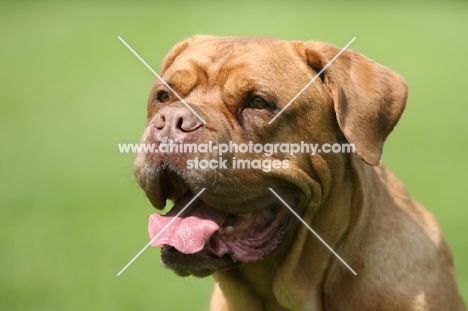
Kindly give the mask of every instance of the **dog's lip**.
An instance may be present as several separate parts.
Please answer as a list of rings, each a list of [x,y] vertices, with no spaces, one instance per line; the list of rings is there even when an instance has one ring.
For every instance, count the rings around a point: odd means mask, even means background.
[[[171,200],[172,202],[176,202],[188,193],[200,193],[203,188],[210,184],[209,182],[204,182],[205,186],[202,184],[195,184],[181,172],[165,162],[155,170],[151,177],[151,181],[145,188],[146,194],[152,204],[156,209],[161,210],[167,206],[167,200]],[[224,191],[222,195],[207,189],[200,194],[200,198],[215,209],[224,213],[228,213],[237,215],[257,212],[279,202],[270,191],[266,190],[263,195],[256,191],[257,195],[253,196],[243,196],[241,205],[238,198],[235,198],[237,203],[232,202],[232,195],[228,192]],[[290,206],[295,205],[300,198],[298,197],[291,197],[290,191],[285,191],[282,196],[287,202],[291,204]],[[284,185],[278,187],[284,189]]]
[[[171,199],[174,203],[184,195],[190,190],[189,186],[185,182],[183,178],[181,178],[176,170],[171,169],[171,167],[166,167],[162,166],[157,168],[155,173],[152,176],[151,188],[145,190],[148,198],[153,206],[158,209],[162,209],[166,207],[166,203],[167,199]]]
[[[208,252],[201,252],[194,254],[187,255],[178,251],[173,247],[164,244],[161,248],[161,263],[166,267],[171,269],[180,276],[186,276],[193,275],[197,277],[205,277],[216,271],[229,269],[239,265],[241,263],[234,263],[232,259],[227,255],[220,257]]]

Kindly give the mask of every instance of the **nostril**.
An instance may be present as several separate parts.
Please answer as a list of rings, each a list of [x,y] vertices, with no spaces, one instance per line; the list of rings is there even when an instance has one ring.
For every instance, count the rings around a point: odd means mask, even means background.
[[[202,124],[197,120],[195,116],[186,115],[182,115],[180,116],[174,120],[175,122],[173,123],[175,127],[175,129],[182,132],[187,133],[194,131],[199,128]]]
[[[154,127],[159,130],[161,130],[165,127],[166,121],[165,117],[164,115],[160,115],[154,122]]]
[[[182,130],[180,131],[186,132],[183,127],[184,120],[181,116],[180,119],[179,117],[176,124],[176,128]]]

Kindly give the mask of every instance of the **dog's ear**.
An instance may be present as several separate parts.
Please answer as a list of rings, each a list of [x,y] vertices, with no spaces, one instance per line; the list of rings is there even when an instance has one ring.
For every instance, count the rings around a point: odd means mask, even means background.
[[[186,50],[189,44],[188,43],[188,39],[187,41],[183,41],[176,44],[168,53],[164,59],[160,67],[160,71],[159,72],[162,76],[173,63],[176,58],[185,50]]]
[[[354,144],[358,155],[367,163],[371,165],[380,165],[384,142],[397,123],[405,107],[408,90],[407,84],[402,77],[392,70],[374,62],[362,55],[346,49],[324,72],[322,79],[331,90],[334,102],[334,107],[339,127],[350,144]],[[316,70],[320,70],[334,57],[339,53],[340,49],[327,43],[315,42],[307,42],[305,52],[308,64]]]
[[[213,40],[215,38],[214,36],[204,35],[196,35],[184,41],[177,43],[168,53],[164,59],[160,67],[160,75],[163,75],[174,62],[177,57],[181,54],[188,48],[190,44],[194,44],[205,41],[209,40]]]

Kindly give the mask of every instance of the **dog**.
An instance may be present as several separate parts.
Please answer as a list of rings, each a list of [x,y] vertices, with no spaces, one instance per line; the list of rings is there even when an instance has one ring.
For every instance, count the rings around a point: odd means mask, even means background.
[[[161,247],[161,263],[181,276],[214,277],[215,285],[210,310],[232,311],[327,310],[401,310],[409,311],[436,310],[466,310],[455,281],[452,254],[434,217],[409,195],[403,184],[381,162],[383,144],[399,120],[406,103],[408,88],[402,77],[395,72],[349,49],[342,51],[331,44],[319,42],[284,41],[268,38],[247,38],[196,36],[175,45],[162,62],[159,77],[152,87],[148,102],[148,119],[141,143],[154,145],[159,152],[137,153],[134,165],[136,179],[155,209],[165,208],[167,199],[175,203],[166,215],[153,214],[150,218],[149,229],[154,247]],[[320,146],[350,144],[356,152],[325,152],[313,154],[307,152],[243,153],[239,147],[277,145],[312,141]],[[200,152],[172,152],[167,148],[198,145],[209,147]],[[289,210],[288,206],[338,254],[349,268]],[[239,159],[250,160],[251,166],[236,167]],[[223,155],[212,146],[230,146]]]

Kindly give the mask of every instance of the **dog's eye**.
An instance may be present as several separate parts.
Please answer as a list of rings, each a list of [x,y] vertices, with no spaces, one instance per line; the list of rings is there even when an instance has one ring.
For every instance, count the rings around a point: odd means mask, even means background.
[[[164,91],[159,91],[161,92],[158,92],[157,96],[157,100],[162,103],[166,103],[170,100],[170,96],[168,92]]]
[[[263,98],[258,96],[253,96],[255,97],[250,98],[248,104],[248,105],[250,108],[259,109],[263,109],[267,107],[269,105],[267,101]]]

